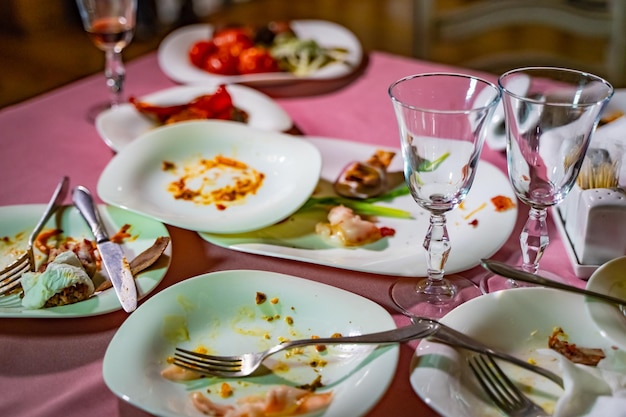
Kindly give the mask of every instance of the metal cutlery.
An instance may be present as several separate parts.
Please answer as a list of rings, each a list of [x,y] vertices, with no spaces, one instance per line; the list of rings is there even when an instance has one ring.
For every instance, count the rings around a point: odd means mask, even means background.
[[[477,340],[462,333],[446,325],[431,319],[413,316],[411,319],[413,323],[419,323],[423,322],[428,323],[437,322],[436,331],[429,336],[428,339],[437,342],[479,353],[498,358],[540,375],[552,381],[561,387],[564,387],[562,378],[549,370],[542,368],[503,352],[495,350],[485,345]]]
[[[348,337],[304,339],[284,342],[264,351],[247,353],[240,355],[224,356],[208,355],[176,347],[173,363],[184,368],[208,375],[223,377],[240,377],[249,375],[259,368],[265,358],[283,350],[301,346],[335,344],[381,344],[398,343],[425,338],[438,342],[493,356],[509,362],[543,376],[563,387],[563,381],[559,376],[546,369],[536,366],[505,353],[496,351],[469,337],[435,320],[414,317],[411,325],[387,331]]]
[[[221,377],[242,377],[250,375],[256,371],[267,357],[284,350],[302,346],[336,344],[386,344],[404,342],[411,340],[423,338],[436,331],[437,327],[435,323],[422,323],[386,331],[354,336],[323,338],[302,339],[283,342],[264,351],[247,353],[241,355],[225,356],[208,355],[178,348],[176,350],[173,363],[181,367],[204,374]]]
[[[0,272],[0,296],[8,293],[19,285],[22,274],[29,271],[35,271],[36,266],[36,262],[33,250],[34,241],[50,218],[58,209],[67,195],[69,180],[68,176],[63,176],[56,188],[42,216],[34,228],[29,236],[28,245],[26,252]]]
[[[77,186],[73,192],[73,201],[78,210],[88,224],[95,238],[96,244],[102,260],[103,265],[113,286],[123,308],[127,312],[131,312],[135,310],[137,305],[137,291],[129,263],[123,252],[122,248],[117,244],[110,241],[104,225],[98,212],[91,194],[88,189],[82,186]]]
[[[467,359],[469,365],[473,373],[481,386],[495,405],[505,413],[508,417],[545,417],[550,416],[540,406],[536,404],[523,394],[519,388],[515,385],[490,356],[486,355],[476,355]]]
[[[602,300],[622,306],[622,308],[626,306],[626,300],[600,293],[564,284],[533,274],[520,270],[498,261],[487,259],[482,259],[481,264],[484,268],[495,274],[508,278],[520,281],[571,292]]]

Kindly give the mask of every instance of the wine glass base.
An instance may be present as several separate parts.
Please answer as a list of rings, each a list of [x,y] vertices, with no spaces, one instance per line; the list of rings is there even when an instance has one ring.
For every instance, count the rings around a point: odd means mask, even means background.
[[[392,300],[400,312],[410,317],[426,317],[435,319],[440,318],[459,305],[482,294],[478,286],[471,281],[458,275],[447,275],[445,281],[452,285],[453,290],[451,291],[440,285],[430,286],[426,284],[428,279],[403,278],[394,283],[390,290],[390,295]]]
[[[536,287],[536,285],[529,283],[518,281],[488,272],[486,275],[481,278],[479,286],[482,294],[487,294],[502,290],[521,288]],[[536,274],[546,278],[558,282],[563,282],[563,280],[557,275],[551,272],[539,269]]]

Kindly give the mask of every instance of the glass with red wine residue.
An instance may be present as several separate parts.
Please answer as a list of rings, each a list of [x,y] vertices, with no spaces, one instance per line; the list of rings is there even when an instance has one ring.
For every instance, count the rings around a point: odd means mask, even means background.
[[[94,45],[105,52],[105,76],[110,95],[109,101],[105,105],[100,104],[89,110],[88,117],[92,122],[101,111],[119,105],[123,100],[123,88],[125,76],[125,70],[122,58],[122,50],[132,41],[135,25],[137,0],[76,0],[84,28]]]

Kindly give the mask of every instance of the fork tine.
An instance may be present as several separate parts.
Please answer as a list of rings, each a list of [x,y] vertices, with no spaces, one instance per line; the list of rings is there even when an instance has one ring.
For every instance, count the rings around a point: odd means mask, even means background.
[[[517,403],[524,400],[517,395],[518,390],[490,356],[488,358],[489,362],[482,356],[474,356],[473,360],[468,360],[470,367],[477,378],[479,383],[498,407],[504,410],[510,410]]]
[[[548,416],[543,409],[528,398],[522,392],[508,377],[500,368],[492,357],[488,355],[477,355],[472,358],[468,358],[467,361],[472,371],[478,380],[480,384],[494,404],[510,417]]]
[[[21,277],[23,273],[34,269],[31,260],[30,254],[25,254],[3,270],[0,276],[0,295],[6,294],[19,285],[21,281]]]
[[[188,350],[176,346],[176,351],[180,353],[180,356],[184,356],[200,361],[204,360],[208,362],[216,362],[220,363],[225,362],[241,362],[241,356],[216,356]]]
[[[241,370],[241,366],[237,364],[226,364],[210,363],[190,361],[184,358],[176,356],[174,358],[173,364],[191,370],[202,373],[206,373],[214,375],[225,373],[232,373],[237,372]]]
[[[174,364],[193,371],[215,375],[239,372],[242,367],[242,358],[233,356],[229,357],[220,357],[202,354],[186,350],[177,347],[174,358]]]

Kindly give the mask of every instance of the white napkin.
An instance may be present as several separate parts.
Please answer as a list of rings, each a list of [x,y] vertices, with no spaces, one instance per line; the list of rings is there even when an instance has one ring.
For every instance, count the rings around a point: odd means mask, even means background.
[[[597,367],[586,366],[573,363],[557,352],[550,349],[539,349],[538,353],[549,355],[557,359],[564,381],[564,394],[557,400],[553,417],[626,417],[626,352],[619,350],[604,351],[607,357],[600,361]]]

